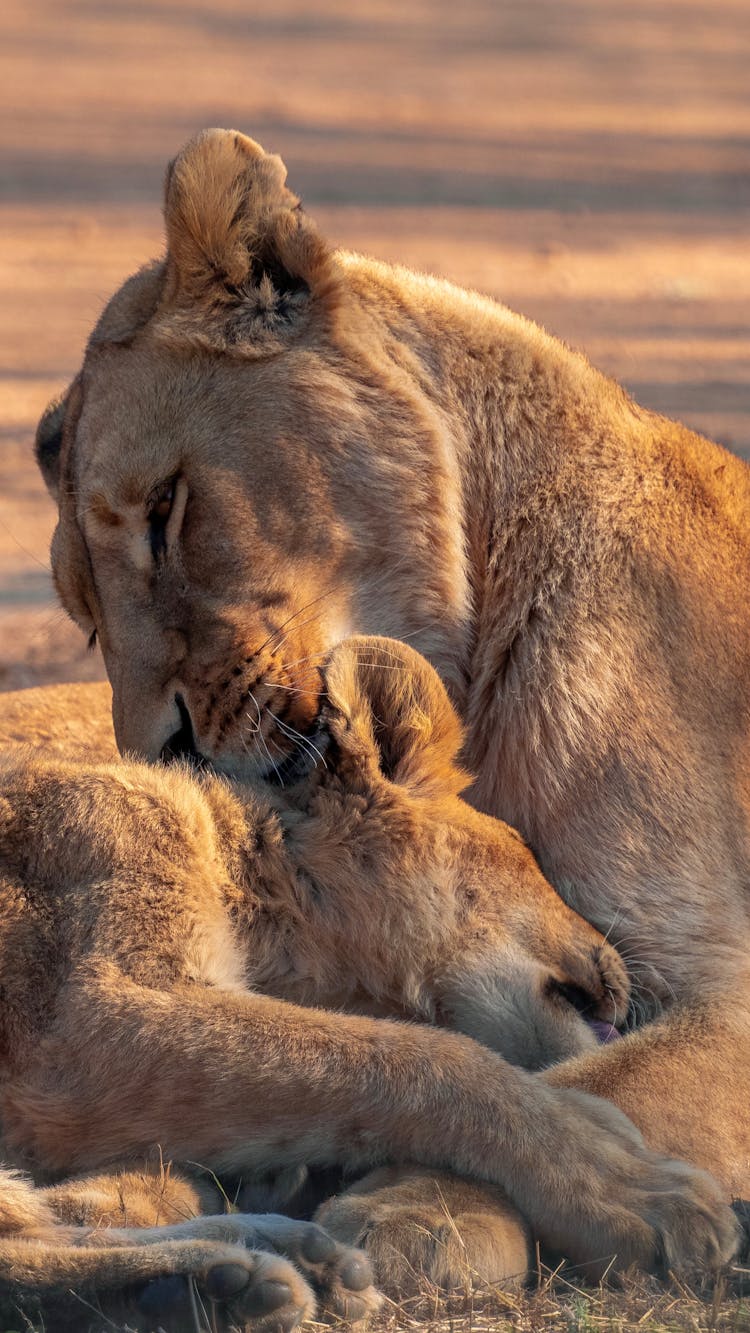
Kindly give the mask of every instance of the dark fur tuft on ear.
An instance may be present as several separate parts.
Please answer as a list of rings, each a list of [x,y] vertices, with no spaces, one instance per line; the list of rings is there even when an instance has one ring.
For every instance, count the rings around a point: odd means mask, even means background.
[[[286,187],[286,169],[280,157],[265,152],[257,143],[238,132],[215,129],[203,131],[187,144],[168,169],[165,192],[165,217],[168,246],[164,310],[172,309],[184,331],[192,319],[209,339],[229,347],[272,333],[281,339],[309,304],[311,295],[322,297],[334,286],[334,267],[331,254],[294,194]]]
[[[366,764],[372,757],[385,778],[399,784],[457,794],[471,781],[456,761],[463,739],[461,725],[437,673],[419,653],[401,642],[374,636],[356,636],[342,642],[332,653],[325,671],[325,685],[329,701],[331,733],[345,756]]]
[[[201,297],[208,287],[218,284],[232,291],[242,288],[262,265],[263,256],[272,257],[272,235],[280,215],[296,210],[300,201],[285,187],[286,170],[280,157],[265,153],[257,143],[236,131],[205,130],[188,143],[167,170],[165,209],[170,275],[187,297]]]
[[[60,458],[62,443],[63,427],[66,413],[69,390],[64,393],[48,405],[39,422],[36,433],[34,449],[36,460],[47,488],[53,499],[57,500],[59,491],[60,475]]]

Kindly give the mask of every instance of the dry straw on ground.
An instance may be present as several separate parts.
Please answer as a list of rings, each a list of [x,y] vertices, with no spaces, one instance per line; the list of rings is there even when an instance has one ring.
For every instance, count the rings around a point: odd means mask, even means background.
[[[534,1286],[519,1292],[490,1287],[473,1287],[468,1273],[466,1288],[447,1295],[423,1280],[418,1293],[397,1303],[386,1299],[378,1317],[366,1325],[356,1325],[358,1333],[503,1333],[750,1333],[750,1267],[734,1266],[713,1285],[691,1286],[672,1274],[664,1281],[633,1272],[614,1281],[593,1286],[583,1283],[577,1275],[559,1268],[551,1272],[539,1265]],[[179,1333],[224,1333],[196,1290],[192,1294],[190,1318],[181,1324]],[[82,1301],[81,1320],[76,1333],[134,1333],[133,1326],[116,1324]],[[303,1328],[311,1333],[330,1333],[331,1327],[344,1331],[353,1327],[343,1322],[309,1322]],[[22,1321],[17,1333],[55,1333],[51,1328]],[[228,1333],[244,1333],[232,1328]]]
[[[720,1282],[712,1291],[699,1292],[674,1279],[664,1283],[638,1274],[624,1279],[616,1286],[586,1286],[559,1274],[546,1274],[535,1290],[517,1293],[488,1290],[447,1296],[425,1291],[421,1296],[398,1306],[389,1305],[371,1328],[373,1333],[394,1333],[417,1328],[427,1333],[548,1333],[670,1333],[684,1330],[735,1333],[750,1330],[750,1273],[745,1294],[739,1273]]]

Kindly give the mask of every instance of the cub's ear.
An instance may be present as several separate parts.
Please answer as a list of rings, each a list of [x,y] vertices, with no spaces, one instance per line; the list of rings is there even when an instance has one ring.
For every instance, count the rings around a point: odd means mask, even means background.
[[[47,488],[53,499],[57,501],[59,493],[60,467],[63,427],[65,419],[70,388],[50,403],[41,417],[37,428],[34,448],[36,460]]]
[[[463,739],[461,725],[436,672],[420,654],[401,642],[374,636],[353,636],[334,649],[325,671],[325,687],[328,700],[326,721],[344,759],[365,767],[374,763],[387,780],[414,788],[458,795],[471,781],[456,761]]]
[[[165,215],[168,249],[164,303],[184,312],[198,305],[203,325],[222,314],[225,342],[239,344],[270,326],[278,333],[296,321],[312,296],[323,296],[331,288],[335,270],[330,251],[302,210],[298,199],[286,186],[286,169],[280,157],[267,153],[251,139],[235,131],[209,129],[192,139],[169,167],[166,180]]]

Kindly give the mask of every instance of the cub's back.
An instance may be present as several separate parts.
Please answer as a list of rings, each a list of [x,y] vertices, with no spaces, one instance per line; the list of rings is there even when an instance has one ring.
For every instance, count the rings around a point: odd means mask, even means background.
[[[4,693],[0,693],[0,753],[30,745],[48,755],[79,762],[110,762],[118,758],[111,717],[111,689],[108,683],[85,683],[56,685]]]

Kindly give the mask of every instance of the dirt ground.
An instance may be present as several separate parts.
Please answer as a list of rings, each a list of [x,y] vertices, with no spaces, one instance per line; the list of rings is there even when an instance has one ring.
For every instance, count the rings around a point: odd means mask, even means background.
[[[283,154],[295,189],[339,242],[452,277],[501,298],[587,351],[597,364],[621,378],[642,402],[676,416],[750,456],[750,78],[750,6],[741,0],[343,0],[4,0],[0,22],[0,121],[2,245],[0,257],[0,689],[100,675],[101,664],[55,606],[46,561],[54,513],[31,460],[31,440],[38,413],[76,370],[86,334],[108,294],[137,264],[160,249],[160,194],[164,163],[195,129],[210,124],[234,125]]]

